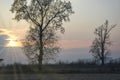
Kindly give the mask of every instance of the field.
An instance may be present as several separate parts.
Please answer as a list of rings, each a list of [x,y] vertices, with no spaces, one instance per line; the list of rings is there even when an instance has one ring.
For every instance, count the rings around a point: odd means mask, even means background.
[[[61,64],[47,65],[43,65],[43,67],[42,71],[39,71],[38,66],[39,65],[26,65],[14,64],[16,65],[11,65],[0,67],[0,80],[120,80],[120,65],[113,65],[109,66],[107,65],[103,67],[95,65],[86,65],[88,64],[84,65],[70,64]]]
[[[120,74],[18,74],[20,75],[16,74],[0,74],[0,80],[120,80]]]

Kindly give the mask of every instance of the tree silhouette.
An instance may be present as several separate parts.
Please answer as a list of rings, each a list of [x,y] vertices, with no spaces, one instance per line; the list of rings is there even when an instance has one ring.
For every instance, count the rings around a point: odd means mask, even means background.
[[[64,27],[62,27],[63,21],[70,21],[69,16],[74,13],[72,10],[71,4],[70,1],[54,0],[30,0],[30,2],[27,1],[29,0],[14,0],[14,2],[11,8],[11,10],[14,14],[15,12],[15,19],[19,21],[23,19],[24,20],[25,20],[31,24],[34,30],[38,30],[38,32],[36,37],[37,39],[35,40],[38,40],[38,44],[36,45],[39,45],[37,49],[35,50],[37,50],[39,54],[38,55],[39,68],[41,71],[43,58],[44,52],[44,42],[43,37],[49,34],[43,34],[47,32],[47,31],[49,27],[51,31],[55,30],[56,31],[60,30],[63,34],[64,32]]]
[[[111,45],[110,37],[110,33],[112,29],[116,27],[116,25],[113,25],[109,26],[107,19],[106,22],[102,25],[100,27],[96,28],[94,33],[96,36],[96,37],[92,44],[90,52],[92,52],[92,54],[96,61],[97,60],[101,62],[101,65],[104,65],[105,63],[106,58],[107,60],[108,55],[110,52],[111,51],[107,48]]]
[[[30,63],[34,64],[35,62],[35,64],[38,63],[38,59],[39,53],[38,54],[39,46],[39,41],[38,37],[39,29],[33,28],[31,27],[29,32],[28,30],[28,33],[25,38],[25,41],[23,41],[23,47],[24,45],[23,50],[24,50],[26,55],[30,61]],[[56,34],[55,30],[52,30],[52,28],[46,28],[48,29],[44,31],[43,36],[43,50],[44,54],[43,57],[43,61],[46,62],[49,60],[54,58],[54,56],[56,56],[60,49],[58,44],[57,43],[57,42],[59,38]]]

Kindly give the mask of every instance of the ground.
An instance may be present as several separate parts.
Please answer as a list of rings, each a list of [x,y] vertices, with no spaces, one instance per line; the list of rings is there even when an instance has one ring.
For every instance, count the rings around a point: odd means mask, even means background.
[[[0,80],[120,80],[120,74],[18,74],[20,75],[16,74],[0,74]]]

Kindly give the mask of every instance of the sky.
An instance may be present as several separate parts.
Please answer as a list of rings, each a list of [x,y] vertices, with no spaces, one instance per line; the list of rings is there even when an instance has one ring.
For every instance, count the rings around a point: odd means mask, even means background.
[[[110,47],[111,51],[111,57],[115,58],[119,58],[120,56],[120,35],[119,37],[120,31],[120,0],[70,0],[72,4],[73,8],[74,14],[70,16],[70,22],[64,22],[63,26],[65,27],[65,33],[60,35],[61,38],[59,42],[62,48],[61,52],[59,54],[57,59],[59,60],[70,61],[75,61],[79,59],[85,59],[92,58],[91,53],[89,53],[90,48],[91,44],[95,37],[94,32],[95,28],[98,27],[106,21],[104,20],[109,20],[109,24],[111,25],[113,24],[117,24],[117,27],[112,31],[111,36],[110,38],[112,42],[112,46]],[[13,2],[13,0],[0,0],[0,46],[3,46],[10,43],[9,39],[19,40],[15,43],[18,43],[20,39],[22,39],[28,29],[29,25],[27,22],[23,21],[18,22],[14,20],[13,21],[14,15],[10,12],[10,8]],[[22,53],[19,49],[17,53],[23,54]],[[22,55],[18,55],[21,59]],[[4,51],[3,51],[4,54],[8,53]],[[14,61],[12,61],[8,63],[12,63]],[[11,53],[13,53],[12,51],[11,49]],[[10,56],[9,54],[8,58]],[[15,56],[11,57],[14,58],[14,57]]]

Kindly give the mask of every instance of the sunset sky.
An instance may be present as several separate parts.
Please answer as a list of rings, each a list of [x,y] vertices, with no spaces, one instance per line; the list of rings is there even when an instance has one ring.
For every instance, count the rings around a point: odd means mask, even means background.
[[[70,22],[64,23],[65,31],[65,33],[59,36],[61,37],[61,38],[59,42],[61,46],[63,49],[60,53],[58,59],[66,60],[70,61],[74,61],[79,59],[90,58],[92,57],[90,52],[89,54],[89,52],[91,44],[95,37],[94,35],[94,31],[96,27],[98,27],[106,21],[104,20],[109,20],[110,25],[115,24],[117,24],[117,27],[112,31],[111,35],[112,47],[110,47],[111,49],[111,57],[116,58],[120,57],[120,0],[70,0],[72,4],[73,8],[73,10],[76,12],[69,18],[71,19]],[[13,2],[13,0],[0,0],[0,47],[4,46],[9,43],[10,39],[17,40],[16,44],[20,45],[21,47],[20,40],[25,37],[24,36],[27,30],[28,30],[29,24],[26,23],[28,22],[22,21],[18,22],[12,19],[14,16],[15,15],[10,12],[10,8]],[[1,55],[1,50],[3,49],[0,49],[0,53]],[[17,51],[21,53],[23,52],[19,51]],[[17,56],[21,56],[21,57],[23,56],[19,55]]]

